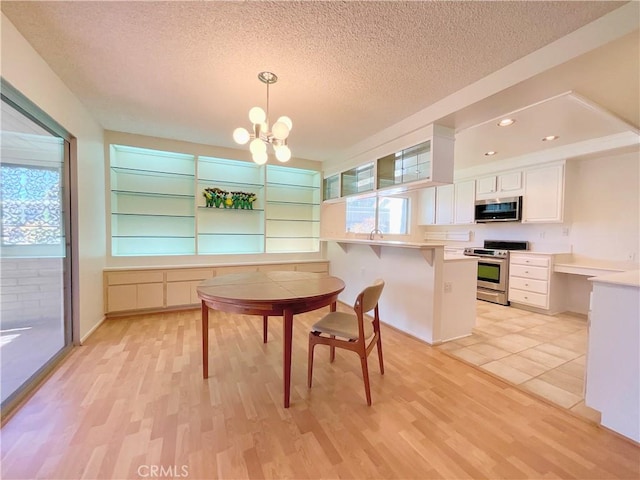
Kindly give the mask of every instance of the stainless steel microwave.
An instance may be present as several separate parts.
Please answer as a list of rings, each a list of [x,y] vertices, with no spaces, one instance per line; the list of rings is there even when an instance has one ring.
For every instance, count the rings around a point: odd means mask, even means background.
[[[477,223],[500,222],[517,222],[521,221],[522,211],[522,196],[516,197],[508,197],[495,199],[479,200],[475,202],[475,220]]]

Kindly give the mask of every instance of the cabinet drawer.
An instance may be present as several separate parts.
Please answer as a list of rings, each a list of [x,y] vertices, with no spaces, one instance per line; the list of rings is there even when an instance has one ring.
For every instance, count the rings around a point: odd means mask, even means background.
[[[547,257],[529,256],[511,255],[511,263],[515,265],[526,265],[544,267],[548,267],[550,264],[550,259]]]
[[[215,276],[219,276],[229,274],[233,274],[251,272],[257,272],[257,265],[247,265],[245,266],[235,266],[217,267],[215,270]]]
[[[295,270],[295,265],[291,264],[269,264],[265,265],[260,265],[258,266],[258,270],[259,272],[282,271],[291,271]]]
[[[141,272],[107,272],[107,285],[116,285],[139,284],[146,283],[163,282],[163,271],[147,271]]]
[[[509,290],[509,296],[508,294],[509,301],[528,305],[545,309],[549,308],[548,307],[548,295],[538,293],[534,293],[525,291],[510,287]]]
[[[328,266],[328,262],[319,262],[317,263],[305,263],[296,265],[295,270],[298,271],[308,272],[323,273],[328,273],[329,269]]]
[[[195,269],[175,270],[171,270],[167,271],[167,282],[183,281],[196,280],[203,280],[211,278],[214,276],[213,269]]]
[[[519,265],[515,264],[516,265],[511,265],[510,273],[511,277],[521,277],[531,279],[548,280],[549,269],[541,267]]]
[[[544,280],[539,280],[517,277],[512,277],[510,280],[509,286],[513,288],[525,291],[543,294],[548,294],[548,282]]]

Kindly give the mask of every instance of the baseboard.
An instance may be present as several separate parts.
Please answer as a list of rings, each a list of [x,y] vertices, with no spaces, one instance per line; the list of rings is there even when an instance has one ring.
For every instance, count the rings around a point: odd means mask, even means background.
[[[79,345],[83,345],[88,338],[89,338],[106,319],[106,316],[103,315],[102,319],[93,326],[85,335],[85,336],[80,339]]]

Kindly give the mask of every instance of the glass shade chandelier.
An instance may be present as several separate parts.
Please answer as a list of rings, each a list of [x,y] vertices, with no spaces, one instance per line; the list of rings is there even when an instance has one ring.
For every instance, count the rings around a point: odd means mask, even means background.
[[[291,152],[287,144],[287,139],[292,128],[292,122],[290,118],[286,116],[281,116],[273,125],[270,131],[269,126],[269,85],[277,82],[277,76],[273,73],[267,71],[258,73],[258,79],[267,85],[267,94],[266,113],[261,107],[254,107],[249,110],[249,118],[253,125],[251,134],[247,129],[241,127],[234,130],[233,134],[233,138],[236,143],[243,145],[250,141],[249,146],[252,156],[253,161],[258,165],[262,165],[266,163],[268,159],[267,146],[271,145],[274,151],[276,159],[281,162],[287,162],[291,157]]]

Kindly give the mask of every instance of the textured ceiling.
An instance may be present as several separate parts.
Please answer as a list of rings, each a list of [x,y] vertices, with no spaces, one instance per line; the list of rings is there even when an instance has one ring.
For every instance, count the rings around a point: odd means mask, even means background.
[[[258,71],[275,71],[280,80],[270,90],[271,117],[290,115],[294,123],[290,143],[294,156],[318,160],[328,160],[370,136],[626,3],[609,1],[579,2],[251,2],[16,2],[1,1],[2,11],[95,117],[105,129],[235,147],[230,135],[237,126],[249,127],[247,112],[254,105],[266,106],[266,87],[256,79]]]

